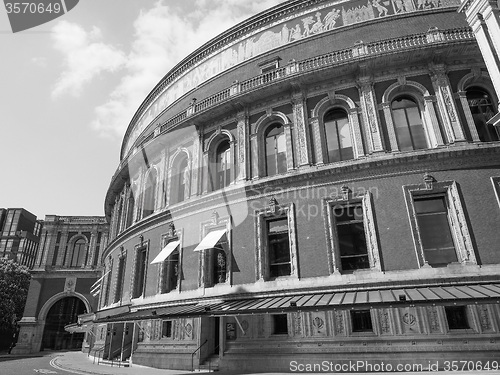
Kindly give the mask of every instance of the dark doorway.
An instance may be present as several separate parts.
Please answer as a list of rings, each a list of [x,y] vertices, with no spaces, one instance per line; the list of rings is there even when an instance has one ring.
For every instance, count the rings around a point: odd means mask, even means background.
[[[81,349],[84,338],[84,333],[70,333],[65,331],[64,327],[69,324],[77,322],[78,315],[86,313],[86,309],[83,301],[76,297],[67,297],[56,302],[50,309],[47,315],[45,327],[42,342],[42,346],[41,350],[48,349],[54,350],[69,349]]]

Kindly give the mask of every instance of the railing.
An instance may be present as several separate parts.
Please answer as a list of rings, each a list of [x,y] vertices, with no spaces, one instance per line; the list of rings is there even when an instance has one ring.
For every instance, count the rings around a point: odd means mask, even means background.
[[[474,39],[474,34],[469,27],[459,29],[441,30],[432,27],[428,32],[374,42],[367,44],[358,41],[354,46],[296,62],[292,60],[284,67],[260,75],[241,82],[235,82],[232,86],[206,98],[197,103],[195,99],[187,109],[177,114],[159,126],[159,130],[152,133],[159,134],[169,130],[190,116],[223,102],[235,95],[263,86],[276,81],[285,79],[297,74],[361,58],[411,49],[419,47],[454,41],[465,41]],[[150,134],[134,148],[139,148],[152,138]],[[113,180],[126,162],[125,157],[112,179]]]
[[[107,347],[105,344],[104,346],[97,349],[94,349],[93,365],[94,364],[97,356],[97,364],[99,365],[102,358],[102,356],[100,356],[96,353],[103,352],[107,349]],[[91,349],[89,352],[89,356],[92,351]]]
[[[191,354],[191,371],[194,371],[194,356],[208,341],[208,339],[207,339],[192,353]]]
[[[115,360],[115,356],[119,353],[120,353],[120,358],[118,361],[118,367],[122,367],[121,366],[122,361],[124,361],[123,356],[122,358],[124,352],[130,348],[131,348],[132,344],[130,344],[123,347],[118,348],[114,351],[111,354],[111,365],[113,368]]]

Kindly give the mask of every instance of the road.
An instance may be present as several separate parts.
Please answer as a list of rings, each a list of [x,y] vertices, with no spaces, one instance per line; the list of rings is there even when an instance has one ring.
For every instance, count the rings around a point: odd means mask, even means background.
[[[58,355],[58,353],[48,353],[44,355],[42,357],[6,357],[4,358],[0,357],[0,375],[31,375],[54,374],[66,375],[72,373],[55,368],[50,365],[50,361]]]

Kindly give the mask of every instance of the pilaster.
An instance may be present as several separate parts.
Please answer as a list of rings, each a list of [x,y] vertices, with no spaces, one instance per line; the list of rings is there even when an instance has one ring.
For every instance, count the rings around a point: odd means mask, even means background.
[[[374,95],[373,84],[371,77],[362,77],[358,79],[358,87],[360,95],[360,99],[364,125],[368,146],[368,153],[380,152],[384,151],[381,129],[376,108],[375,93]]]
[[[313,117],[309,119],[309,125],[312,130],[313,137],[314,143],[314,149],[315,163],[320,165],[325,163],[323,152],[324,147],[322,139],[320,125],[318,117]]]
[[[390,143],[391,151],[396,152],[394,151],[399,151],[399,148],[393,120],[392,115],[391,108],[391,104],[390,102],[386,102],[381,104],[383,111],[385,119],[388,134]]]
[[[439,124],[439,121],[436,113],[434,104],[435,98],[434,96],[424,96],[425,111],[427,113],[422,115],[428,115],[431,126],[427,128],[431,143],[430,147],[436,147],[444,145],[444,142]]]
[[[478,142],[480,141],[476,126],[475,125],[473,118],[466,95],[466,91],[460,91],[457,93],[460,100],[461,105],[465,115],[468,128],[472,138],[473,143],[474,142]]]
[[[237,156],[235,166],[238,165],[238,174],[236,178],[237,181],[247,180],[249,178],[251,171],[250,171],[249,148],[249,131],[250,127],[249,120],[248,116],[246,112],[241,112],[237,114]]]
[[[299,93],[292,97],[293,113],[293,118],[295,134],[294,135],[296,147],[297,163],[299,167],[311,164],[311,155],[309,133],[307,130],[306,117],[306,110],[305,97],[303,93]]]
[[[450,85],[446,71],[445,66],[441,64],[430,64],[430,74],[432,82],[436,95],[438,105],[444,125],[450,138],[449,139],[449,143],[465,141],[465,135],[461,125]]]

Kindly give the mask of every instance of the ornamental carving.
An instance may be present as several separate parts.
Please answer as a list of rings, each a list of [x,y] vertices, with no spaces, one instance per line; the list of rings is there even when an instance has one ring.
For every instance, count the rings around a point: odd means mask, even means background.
[[[335,334],[338,335],[343,335],[345,331],[344,318],[342,311],[335,311],[334,315],[335,323]]]
[[[292,316],[293,332],[294,336],[301,336],[302,334],[302,318],[300,313],[293,313]]]
[[[437,308],[434,306],[428,306],[426,307],[429,324],[429,328],[431,333],[436,333],[441,331],[440,326],[439,318]]]
[[[383,309],[379,310],[379,318],[381,331],[383,334],[387,334],[391,332],[390,322],[389,313],[386,309]]]
[[[478,311],[480,324],[482,332],[483,331],[487,331],[491,330],[491,322],[487,306],[478,306]]]

